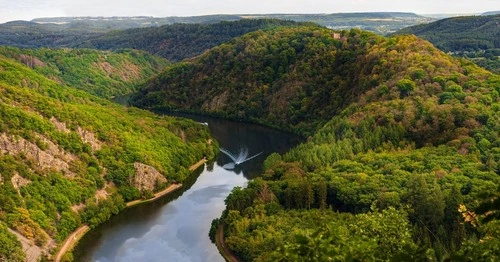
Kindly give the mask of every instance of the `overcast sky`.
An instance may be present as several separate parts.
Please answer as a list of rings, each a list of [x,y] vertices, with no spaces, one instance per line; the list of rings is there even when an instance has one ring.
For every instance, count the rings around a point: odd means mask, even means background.
[[[15,20],[29,20],[40,17],[71,16],[137,16],[141,15],[161,17],[168,16],[189,16],[213,14],[240,14],[273,13],[327,13],[350,12],[397,11],[412,12],[420,14],[453,13],[461,13],[468,14],[489,11],[500,10],[500,0],[350,0],[339,1],[333,0],[0,0],[0,22]]]

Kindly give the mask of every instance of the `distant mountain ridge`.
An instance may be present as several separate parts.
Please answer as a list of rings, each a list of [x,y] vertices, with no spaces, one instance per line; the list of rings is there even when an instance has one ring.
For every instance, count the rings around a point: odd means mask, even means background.
[[[500,73],[500,35],[500,15],[494,15],[492,11],[492,15],[482,16],[474,16],[454,17],[441,20],[428,24],[418,25],[402,29],[394,34],[414,34],[429,41],[443,51],[452,53],[452,54],[470,59],[477,64],[495,73]]]
[[[494,48],[500,48],[500,15],[494,15],[490,16],[476,16],[456,17],[439,20],[428,24],[418,25],[402,29],[395,33],[396,35],[407,34],[414,34],[433,43],[436,47],[448,52],[467,51]]]
[[[500,11],[488,11],[490,12],[486,12],[481,15],[485,16],[494,15],[499,15],[500,13]]]
[[[341,29],[360,28],[384,35],[412,25],[434,21],[434,19],[420,16],[413,13],[389,12],[376,12],[374,13],[348,13],[326,14],[255,14],[233,15],[213,15],[189,17],[169,17],[161,18],[140,16],[136,17],[70,17],[48,18],[38,18],[29,22],[23,21],[17,21],[0,24],[0,45],[14,46],[25,48],[54,47],[74,47],[84,42],[97,37],[104,37],[111,31],[139,28],[156,27],[175,24],[214,24],[222,22],[232,22],[249,19],[277,19],[300,22],[313,22],[330,28]]]

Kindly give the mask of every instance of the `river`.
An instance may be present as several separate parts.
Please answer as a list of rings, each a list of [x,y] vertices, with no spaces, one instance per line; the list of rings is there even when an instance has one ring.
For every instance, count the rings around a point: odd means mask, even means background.
[[[218,140],[220,146],[234,153],[238,152],[242,148],[248,149],[249,156],[262,152],[262,154],[237,166],[232,170],[227,170],[222,167],[231,162],[230,158],[221,153],[217,159],[198,168],[184,184],[183,190],[151,203],[143,204],[123,211],[87,234],[80,242],[74,252],[75,261],[97,261],[101,262],[124,261],[224,261],[214,244],[210,241],[208,234],[212,219],[220,216],[225,207],[224,200],[233,188],[238,186],[244,187],[249,179],[257,177],[262,172],[262,164],[266,157],[273,152],[284,153],[300,141],[296,136],[260,126],[246,123],[230,121],[208,117],[183,114],[176,114],[176,116],[187,117],[201,123],[207,123],[213,137]]]

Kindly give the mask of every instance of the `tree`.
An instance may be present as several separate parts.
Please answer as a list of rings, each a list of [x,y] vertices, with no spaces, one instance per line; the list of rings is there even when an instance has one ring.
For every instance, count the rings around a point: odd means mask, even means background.
[[[400,96],[403,97],[407,96],[414,90],[416,86],[415,82],[409,79],[403,79],[399,81],[398,81],[396,85],[400,92]]]

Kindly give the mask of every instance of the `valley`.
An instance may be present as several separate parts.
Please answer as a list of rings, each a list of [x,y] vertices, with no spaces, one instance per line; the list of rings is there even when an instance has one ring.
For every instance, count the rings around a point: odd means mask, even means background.
[[[496,64],[498,15],[432,19],[406,12],[374,12],[368,13],[211,15],[192,17],[61,17],[9,22],[0,26],[0,261],[161,261],[167,258],[176,261],[223,261],[225,256],[244,261],[494,261],[500,258],[499,219],[500,169],[500,77]],[[218,254],[224,243],[224,257]]]

